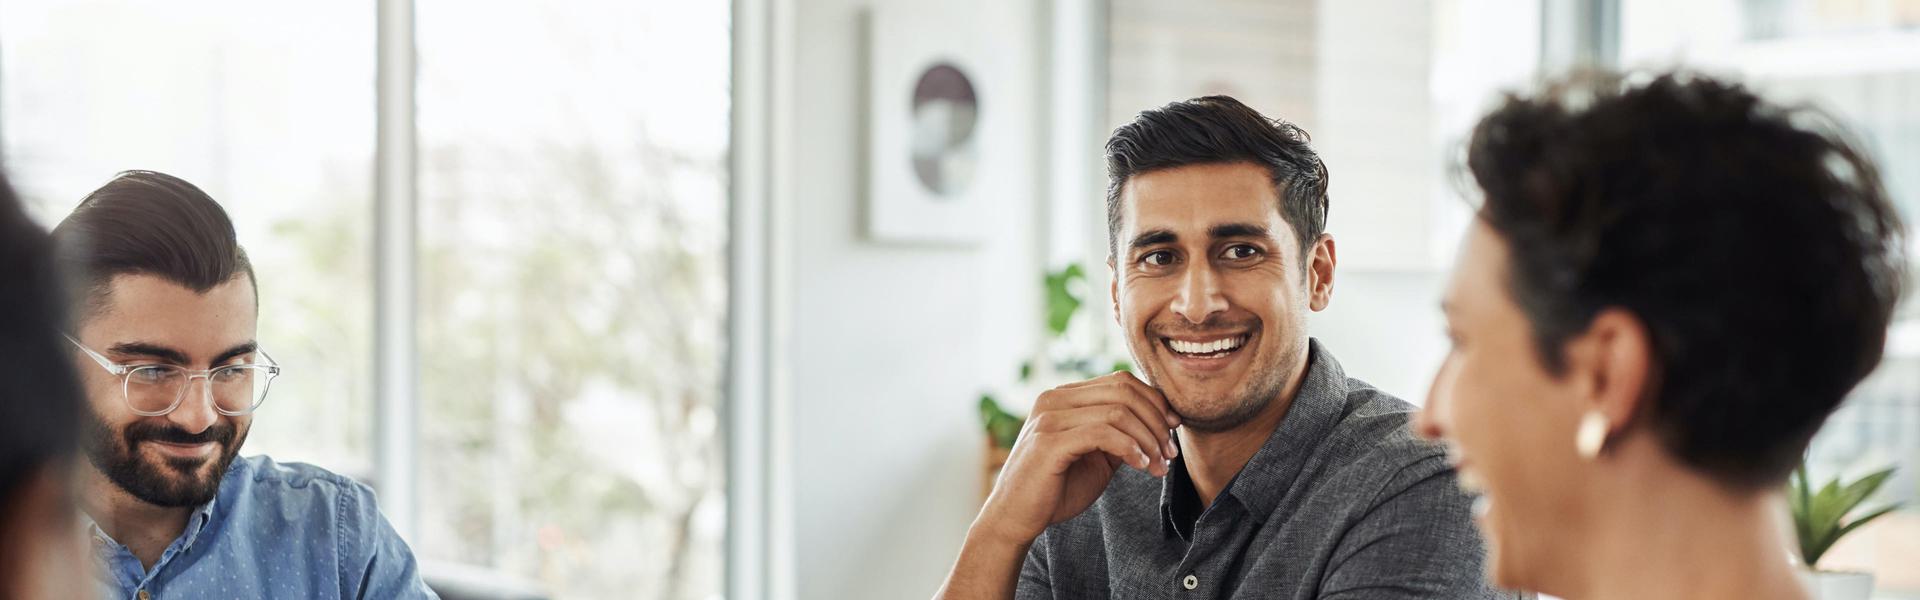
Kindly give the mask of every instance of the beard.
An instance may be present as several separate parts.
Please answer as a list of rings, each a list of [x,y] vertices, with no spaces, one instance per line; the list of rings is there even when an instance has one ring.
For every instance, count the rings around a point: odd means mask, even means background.
[[[246,434],[229,420],[221,419],[197,435],[167,424],[137,421],[117,431],[92,410],[87,410],[83,439],[84,451],[90,463],[110,481],[137,499],[152,505],[166,507],[193,507],[205,504],[213,499]],[[167,458],[151,460],[139,452],[141,443],[162,442],[188,444],[211,442],[219,444],[218,454],[210,458]],[[213,468],[205,468],[210,461]]]
[[[1213,433],[1232,430],[1252,420],[1279,398],[1292,378],[1291,368],[1296,362],[1300,351],[1290,346],[1283,349],[1276,360],[1251,365],[1249,380],[1239,386],[1239,391],[1227,403],[1228,409],[1220,414],[1190,416],[1184,413],[1179,413],[1183,426],[1199,432]],[[1182,402],[1169,398],[1169,406],[1177,406]]]
[[[1260,319],[1254,318],[1243,322],[1233,323],[1209,321],[1199,325],[1160,325],[1150,322],[1146,328],[1146,352],[1135,351],[1136,361],[1146,372],[1153,386],[1165,395],[1169,405],[1180,418],[1182,426],[1196,431],[1212,433],[1232,430],[1252,420],[1279,398],[1284,393],[1305,350],[1305,344],[1295,344],[1286,339],[1268,340]],[[1170,351],[1158,340],[1185,332],[1210,332],[1223,330],[1263,331],[1259,341],[1263,343],[1276,343],[1277,352],[1263,361],[1258,347],[1243,347],[1240,352],[1255,353],[1248,357],[1247,379],[1228,392],[1224,399],[1185,397],[1167,385],[1168,378],[1159,362],[1138,360],[1142,356],[1159,357]],[[1222,406],[1226,408],[1210,414],[1193,414],[1193,410],[1180,410],[1181,406],[1191,407]],[[1299,331],[1303,323],[1295,323],[1291,331]]]

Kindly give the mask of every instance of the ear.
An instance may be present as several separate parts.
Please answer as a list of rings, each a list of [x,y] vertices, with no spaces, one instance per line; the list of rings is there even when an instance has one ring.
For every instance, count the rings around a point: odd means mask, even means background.
[[[1317,312],[1325,309],[1330,303],[1333,290],[1334,275],[1337,258],[1335,243],[1332,235],[1323,233],[1319,236],[1305,260],[1309,260],[1306,274],[1309,296],[1309,309]]]
[[[1610,307],[1599,311],[1586,330],[1566,344],[1567,376],[1572,378],[1580,415],[1596,411],[1606,420],[1608,441],[1630,425],[1652,395],[1657,381],[1656,362],[1652,341],[1643,322],[1634,314],[1624,308]]]
[[[1120,274],[1116,267],[1115,259],[1110,257],[1107,263],[1110,275],[1110,298],[1112,311],[1111,312],[1116,323],[1123,325],[1118,304],[1118,286],[1120,279]]]

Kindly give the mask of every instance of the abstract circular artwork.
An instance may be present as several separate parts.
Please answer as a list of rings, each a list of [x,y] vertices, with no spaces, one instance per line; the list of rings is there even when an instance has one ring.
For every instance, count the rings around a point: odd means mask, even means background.
[[[913,169],[919,182],[938,199],[954,198],[960,194],[972,180],[977,159],[974,140],[978,122],[978,104],[973,84],[965,73],[955,66],[942,62],[929,67],[920,74],[912,96],[911,157]]]

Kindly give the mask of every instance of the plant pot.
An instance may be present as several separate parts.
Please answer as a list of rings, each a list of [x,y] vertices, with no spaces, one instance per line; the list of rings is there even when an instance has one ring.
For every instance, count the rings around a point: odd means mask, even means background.
[[[983,502],[991,493],[1000,471],[1007,461],[1011,450],[1007,448],[997,448],[989,437],[986,444],[985,465],[983,476],[983,483],[980,496]]]
[[[1871,600],[1874,586],[1874,576],[1870,573],[1852,572],[1810,571],[1803,570],[1800,575],[1815,600]]]

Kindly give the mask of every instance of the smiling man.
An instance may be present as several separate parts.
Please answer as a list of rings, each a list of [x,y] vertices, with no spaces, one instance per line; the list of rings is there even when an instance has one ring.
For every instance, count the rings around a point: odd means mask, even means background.
[[[944,598],[1165,598],[1428,599],[1500,597],[1481,577],[1483,549],[1444,454],[1408,432],[1413,407],[1346,375],[1331,353],[1306,333],[1306,314],[1326,308],[1332,296],[1336,258],[1334,239],[1325,233],[1328,173],[1298,127],[1267,118],[1232,98],[1214,96],[1149,110],[1115,132],[1107,147],[1110,176],[1108,211],[1115,314],[1144,379],[1122,372],[1042,393],[986,505],[974,523],[944,589]]]
[[[82,508],[91,519],[103,598],[432,598],[420,579],[411,552],[378,512],[370,488],[308,464],[279,464],[266,457],[236,458],[279,367],[256,341],[258,311],[255,274],[224,210],[196,186],[165,174],[130,170],[88,196],[53,232],[56,254],[68,283],[74,321],[68,341],[90,407],[83,444],[90,468],[83,473]]]

